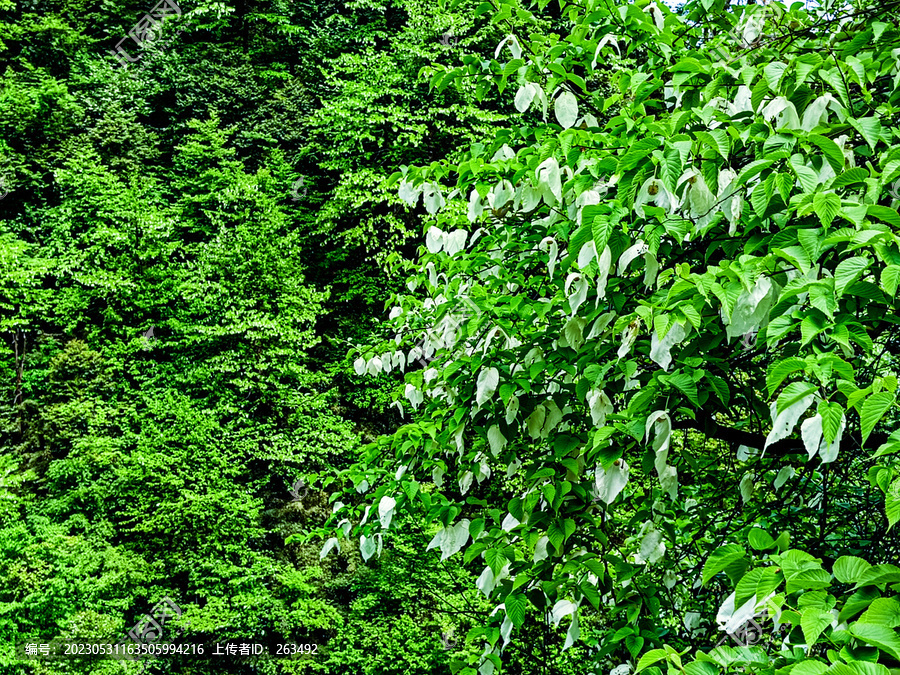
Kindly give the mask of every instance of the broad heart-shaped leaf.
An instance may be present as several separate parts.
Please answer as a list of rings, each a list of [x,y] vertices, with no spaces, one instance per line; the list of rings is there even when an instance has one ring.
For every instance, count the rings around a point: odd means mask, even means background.
[[[504,601],[504,605],[506,612],[513,624],[517,627],[521,627],[525,620],[527,605],[527,600],[523,593],[515,592],[507,596]]]
[[[635,142],[631,147],[620,159],[616,168],[616,172],[620,173],[631,170],[637,166],[654,150],[659,146],[660,142],[654,138],[644,138]]]
[[[817,134],[810,134],[809,140],[820,148],[837,175],[840,174],[843,169],[845,158],[843,153],[838,145],[832,140],[824,136]]]
[[[708,132],[702,131],[694,133],[697,138],[717,152],[727,161],[730,149],[730,145],[727,133],[722,129],[715,129]]]
[[[846,259],[839,263],[835,271],[835,290],[836,296],[840,297],[844,293],[848,286],[855,282],[869,266],[870,262],[868,258],[862,257],[855,257]]]
[[[562,552],[564,543],[566,536],[564,528],[559,522],[555,521],[548,526],[547,535],[551,544],[552,544],[558,553]]]
[[[770,90],[773,92],[777,92],[779,83],[781,79],[788,67],[787,64],[776,61],[765,66],[764,71],[765,78]]]
[[[869,569],[862,573],[856,583],[856,588],[869,585],[891,584],[900,582],[900,567],[890,564],[883,563],[883,564],[874,565]]]
[[[883,651],[891,655],[895,660],[900,660],[900,635],[894,630],[885,626],[862,623],[854,623],[849,628],[850,633],[855,637],[870,645],[874,646]]]
[[[822,423],[823,435],[826,443],[832,443],[837,436],[844,413],[842,408],[839,404],[825,401],[821,401],[818,406],[817,411],[822,418]]]
[[[811,660],[798,661],[791,669],[791,675],[820,675],[829,669],[827,665],[819,661]]]
[[[786,591],[789,595],[800,590],[817,590],[827,588],[831,583],[831,575],[826,571],[822,569],[805,569],[791,575],[787,578]]]
[[[888,454],[892,454],[900,451],[900,428],[891,433],[886,442],[879,446],[874,455],[875,458]]]
[[[739,544],[730,544],[720,547],[712,553],[703,566],[701,580],[703,585],[707,584],[715,575],[725,570],[739,561],[745,558],[745,551]]]
[[[818,185],[818,176],[815,171],[801,162],[795,162],[792,157],[791,166],[795,172],[804,192],[809,193],[813,193]]]
[[[695,405],[699,406],[699,400],[698,396],[697,385],[690,376],[685,373],[675,373],[670,376],[661,376],[659,381],[672,385],[685,394],[689,401]]]
[[[829,227],[840,210],[841,204],[840,198],[835,193],[816,193],[813,200],[813,207],[821,222],[824,227]]]
[[[885,511],[888,522],[888,531],[900,520],[900,478],[896,478],[886,494],[885,501]]]
[[[854,167],[837,176],[831,184],[832,189],[863,182],[870,174],[865,168],[859,167]]]
[[[838,618],[842,622],[858,614],[865,609],[876,599],[881,596],[877,588],[870,586],[869,587],[861,588],[857,590],[846,600]]]
[[[875,117],[870,117],[859,119],[848,117],[850,124],[857,130],[870,146],[873,150],[878,141],[882,131],[882,127],[880,121]]]
[[[572,92],[565,90],[556,98],[554,106],[554,111],[558,122],[565,130],[573,126],[578,116],[578,103],[576,97]]]
[[[717,675],[720,673],[720,669],[715,664],[708,661],[703,661],[697,660],[684,665],[684,675]]]
[[[760,528],[754,528],[749,531],[748,538],[750,546],[756,550],[762,551],[775,547],[775,540],[764,530]],[[743,604],[738,601],[738,605]]]
[[[882,290],[892,299],[896,294],[897,288],[900,283],[900,265],[890,264],[882,271],[880,280]]]
[[[895,397],[893,393],[884,391],[874,394],[866,398],[863,404],[860,414],[860,422],[863,444],[870,434],[889,408],[893,404]]]
[[[603,253],[608,243],[613,230],[613,222],[609,215],[599,214],[589,221],[588,216],[592,207],[586,207],[583,214],[584,223],[590,225],[595,246],[595,250]]]
[[[645,669],[666,658],[669,653],[664,649],[654,649],[643,654],[638,662],[635,673],[639,673]]]
[[[773,362],[769,367],[766,378],[766,384],[769,396],[775,392],[787,376],[793,373],[801,370],[805,370],[806,366],[806,361],[798,357],[789,357],[789,358]]]
[[[858,619],[860,623],[874,624],[894,628],[900,625],[900,601],[895,597],[890,598],[881,598],[875,599],[864,613]]]
[[[740,607],[752,598],[759,602],[779,587],[783,579],[781,574],[771,567],[753,569],[743,576],[736,586],[735,606]]]
[[[500,572],[506,563],[507,559],[502,550],[495,548],[488,548],[484,553],[484,558],[489,568],[493,573],[495,577],[499,576]]]
[[[877,218],[896,227],[900,227],[900,214],[894,209],[884,206],[872,204],[868,206],[866,210],[867,215]]]
[[[830,612],[826,612],[816,607],[809,607],[804,609],[801,615],[801,626],[805,641],[808,647],[815,644],[819,636],[832,622],[834,618]]]

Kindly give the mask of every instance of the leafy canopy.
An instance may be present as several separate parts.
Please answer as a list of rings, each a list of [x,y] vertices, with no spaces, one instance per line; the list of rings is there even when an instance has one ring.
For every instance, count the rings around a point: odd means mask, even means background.
[[[900,148],[894,128],[900,73],[895,55],[900,37],[889,8],[845,6],[816,11],[774,3],[724,8],[722,0],[691,1],[680,15],[647,0],[619,6],[589,0],[585,4],[559,3],[568,35],[513,30],[497,46],[493,60],[467,55],[460,67],[433,69],[432,86],[506,90],[521,118],[487,145],[476,144],[459,160],[402,168],[393,176],[401,199],[424,212],[425,245],[415,263],[393,260],[409,281],[391,313],[396,340],[355,354],[358,373],[404,372],[405,409],[416,411],[412,422],[368,447],[360,464],[341,475],[352,504],[338,503],[324,554],[353,536],[370,556],[380,549],[383,535],[411,512],[433,524],[443,558],[462,553],[481,590],[500,610],[468,637],[486,646],[476,665],[484,675],[500,664],[501,649],[532,613],[567,626],[564,649],[582,639],[598,649],[595,656],[651,654],[682,670],[680,658],[664,640],[687,647],[698,634],[713,643],[715,609],[722,626],[765,603],[789,626],[791,643],[847,645],[836,659],[853,662],[864,644],[896,660],[897,624],[848,628],[824,617],[837,600],[825,592],[833,576],[824,566],[846,553],[863,553],[877,564],[897,555],[897,543],[886,534],[900,517],[898,470],[890,455],[900,447],[900,435],[883,436],[878,425],[896,409],[896,294],[900,277],[900,225],[894,183],[900,176]],[[493,23],[527,22],[547,8],[547,1],[480,5]],[[897,581],[893,566],[847,601],[855,609]],[[746,556],[743,546],[749,539],[780,567],[758,567],[765,555]],[[877,504],[863,497],[869,477],[888,497]],[[769,660],[745,657],[741,667],[768,668]],[[735,664],[699,659],[692,671]],[[604,617],[582,635],[583,616]]]

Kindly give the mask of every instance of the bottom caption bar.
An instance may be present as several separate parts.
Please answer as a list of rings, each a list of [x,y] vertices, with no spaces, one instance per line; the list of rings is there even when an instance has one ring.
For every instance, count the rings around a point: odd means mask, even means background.
[[[147,643],[121,642],[116,644],[99,640],[53,640],[48,642],[26,641],[16,641],[16,658],[25,660],[110,659],[115,660],[134,660],[152,658],[293,658],[316,655],[318,644],[302,643],[265,643],[249,641],[195,642],[151,642]]]

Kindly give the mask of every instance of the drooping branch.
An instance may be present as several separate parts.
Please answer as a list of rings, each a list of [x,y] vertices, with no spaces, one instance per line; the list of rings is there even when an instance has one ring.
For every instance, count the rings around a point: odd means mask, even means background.
[[[713,419],[711,415],[702,410],[698,410],[696,420],[687,419],[676,422],[673,426],[674,429],[689,429],[699,431],[710,438],[721,440],[733,445],[741,445],[761,450],[765,447],[766,436],[721,425]],[[860,449],[874,450],[888,440],[887,434],[881,433],[872,433],[863,445],[860,434],[846,434],[841,440],[841,452],[848,452]],[[806,453],[805,444],[798,438],[789,438],[775,442],[764,451],[767,456],[785,456],[793,454]]]

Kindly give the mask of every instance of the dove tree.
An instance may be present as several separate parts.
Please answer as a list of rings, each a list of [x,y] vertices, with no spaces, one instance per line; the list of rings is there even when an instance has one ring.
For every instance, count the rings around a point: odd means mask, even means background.
[[[354,351],[358,371],[402,373],[404,426],[367,447],[355,467],[323,481],[335,503],[324,552],[352,539],[369,559],[408,518],[433,529],[430,546],[469,570],[496,610],[468,639],[482,649],[459,669],[490,675],[528,616],[564,630],[562,649],[584,641],[599,664],[713,673],[731,667],[765,670],[809,660],[799,672],[827,670],[819,655],[862,675],[886,674],[885,660],[900,660],[898,539],[889,529],[900,519],[900,432],[883,433],[896,411],[897,289],[900,282],[898,101],[900,38],[893,6],[727,5],[721,0],[691,1],[680,14],[647,0],[618,5],[590,0],[559,4],[568,35],[515,32],[500,42],[493,59],[467,55],[459,68],[432,69],[432,87],[458,87],[479,97],[495,84],[522,114],[518,125],[497,130],[493,145],[474,144],[460,161],[402,168],[392,177],[403,199],[422,214],[425,243],[416,261],[393,260],[410,292],[396,297],[391,314],[394,340]],[[789,650],[713,647],[764,608],[775,617]],[[497,24],[539,16],[549,4],[500,0],[479,6]],[[454,330],[435,338],[435,327],[452,320]],[[699,647],[693,662],[683,665],[680,655]],[[423,367],[413,356],[435,354]]]

